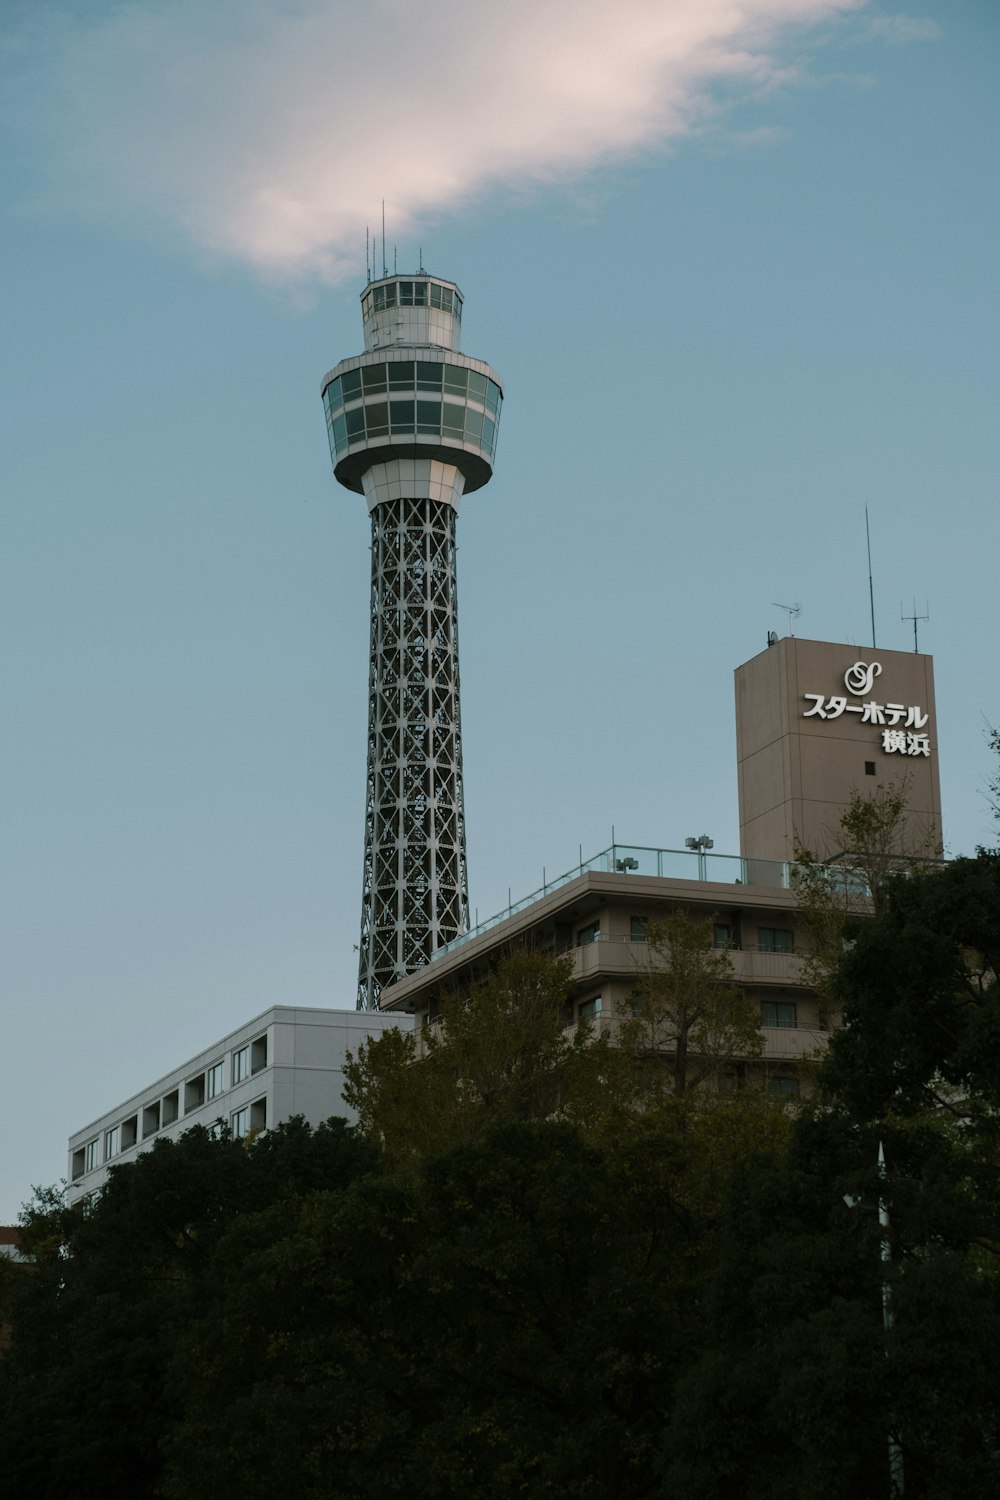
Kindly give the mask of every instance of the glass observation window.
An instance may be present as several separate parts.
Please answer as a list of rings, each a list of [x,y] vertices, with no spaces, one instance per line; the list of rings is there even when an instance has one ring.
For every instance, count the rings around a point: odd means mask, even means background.
[[[795,1028],[797,1024],[796,1004],[789,1002],[785,1002],[761,1001],[762,1024],[767,1027],[782,1028]]]
[[[347,373],[329,384],[325,393],[331,449],[334,456],[356,443],[387,438],[388,434],[431,436],[472,444],[493,456],[496,439],[496,417],[501,401],[499,388],[485,376],[462,367],[431,361],[388,361]],[[453,399],[421,399],[421,391],[438,393]],[[417,401],[398,399],[398,392],[416,392]],[[377,399],[392,392],[392,401]],[[335,403],[350,402],[346,410]]]

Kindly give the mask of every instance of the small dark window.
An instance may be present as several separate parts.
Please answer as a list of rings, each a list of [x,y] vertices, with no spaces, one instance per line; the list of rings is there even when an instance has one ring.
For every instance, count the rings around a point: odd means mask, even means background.
[[[407,390],[412,390],[414,386],[414,365],[412,361],[396,361],[388,363],[388,383],[390,391]]]
[[[713,929],[713,945],[715,949],[728,949],[733,946],[732,939],[732,929],[729,923],[715,923]]]
[[[386,392],[386,366],[381,364],[365,367],[362,372],[363,386],[365,394]]]
[[[600,926],[599,922],[594,922],[582,928],[577,931],[577,946],[584,946],[599,941],[600,937]]]
[[[645,942],[646,940],[647,919],[641,916],[635,915],[630,916],[630,931],[629,936],[632,941]]]
[[[781,953],[792,953],[794,948],[792,931],[788,929],[780,928],[758,927],[758,948],[760,952]]]
[[[874,776],[876,773],[876,765],[874,761],[865,761],[865,774],[869,776]]]
[[[346,371],[340,378],[345,402],[357,399],[361,394],[361,375],[359,369]]]
[[[441,363],[426,361],[416,361],[416,384],[419,389],[440,390],[442,385],[443,367]]]
[[[799,1088],[798,1080],[793,1077],[773,1077],[768,1081],[767,1092],[772,1099],[787,1100],[798,1098]]]
[[[761,1005],[762,1024],[766,1027],[775,1028],[795,1028],[797,1024],[796,1004],[788,1002],[763,1001]]]

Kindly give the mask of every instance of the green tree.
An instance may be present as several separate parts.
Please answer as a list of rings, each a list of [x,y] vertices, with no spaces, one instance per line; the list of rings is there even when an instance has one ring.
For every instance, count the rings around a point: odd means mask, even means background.
[[[759,1057],[763,1047],[760,1013],[733,981],[732,963],[727,950],[714,948],[713,926],[679,909],[660,923],[649,923],[646,932],[646,962],[639,975],[636,991],[629,1003],[629,1014],[619,1028],[618,1044],[634,1061],[646,1093],[658,1094],[668,1066],[671,1090],[679,1096],[710,1080],[718,1087],[720,1074],[734,1061]]]
[[[414,1159],[431,1151],[474,1140],[500,1123],[567,1117],[594,1129],[620,1104],[624,1089],[621,1061],[588,1025],[572,1027],[571,959],[517,950],[503,959],[492,974],[463,993],[453,989],[441,998],[439,1017],[418,1038],[393,1030],[364,1042],[346,1064],[344,1098],[356,1110],[360,1126],[396,1160]]]
[[[194,1129],[175,1143],[161,1140],[131,1163],[115,1166],[96,1200],[69,1207],[46,1193],[24,1215],[22,1245],[33,1266],[8,1289],[7,1310],[12,1326],[10,1347],[0,1361],[0,1467],[12,1492],[36,1500],[89,1500],[112,1493],[142,1497],[157,1494],[161,1467],[160,1446],[178,1411],[167,1387],[167,1375],[180,1332],[200,1316],[217,1270],[216,1247],[234,1220],[276,1201],[286,1206],[302,1194],[347,1181],[374,1161],[373,1149],[339,1120],[312,1132],[300,1121],[292,1121],[248,1144]]]

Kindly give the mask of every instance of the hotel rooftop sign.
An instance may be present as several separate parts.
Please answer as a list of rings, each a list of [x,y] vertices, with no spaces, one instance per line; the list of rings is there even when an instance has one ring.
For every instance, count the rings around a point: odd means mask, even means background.
[[[802,718],[836,719],[846,714],[857,715],[860,723],[868,723],[881,728],[881,747],[884,753],[930,757],[929,735],[923,732],[930,716],[921,706],[888,702],[882,703],[866,696],[872,692],[875,680],[882,672],[882,666],[877,660],[868,663],[858,660],[843,674],[847,695],[803,694],[804,700],[813,705],[802,712]]]

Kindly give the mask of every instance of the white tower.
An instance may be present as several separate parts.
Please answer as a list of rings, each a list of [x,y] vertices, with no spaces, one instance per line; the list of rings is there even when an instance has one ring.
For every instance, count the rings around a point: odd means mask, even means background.
[[[425,964],[436,949],[468,929],[468,902],[459,691],[455,527],[460,498],[491,479],[502,394],[501,378],[485,363],[458,353],[463,299],[457,286],[421,271],[414,275],[385,277],[368,285],[361,297],[366,352],[344,360],[323,378],[323,395],[335,476],[342,485],[366,497],[372,525],[371,637],[365,838],[358,1009],[377,1009],[382,989]]]

